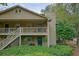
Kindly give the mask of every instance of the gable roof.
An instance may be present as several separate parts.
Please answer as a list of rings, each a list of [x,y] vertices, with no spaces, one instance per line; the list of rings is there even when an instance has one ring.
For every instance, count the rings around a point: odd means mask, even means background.
[[[13,9],[18,8],[24,9],[24,10],[36,15],[42,17],[42,18],[46,18],[47,20],[47,17],[43,16],[42,15],[37,13],[33,11],[23,7],[19,5],[14,5],[16,6],[13,6],[2,11],[0,11],[0,15],[9,11]]]

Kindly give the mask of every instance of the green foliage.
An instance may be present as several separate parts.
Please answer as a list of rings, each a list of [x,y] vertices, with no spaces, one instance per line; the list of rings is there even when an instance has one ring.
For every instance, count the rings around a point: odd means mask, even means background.
[[[19,46],[13,47],[0,51],[0,55],[3,56],[67,56],[72,55],[72,50],[74,50],[70,47],[65,45],[56,45],[49,48],[44,46],[31,46],[21,45],[23,46]]]
[[[51,4],[47,6],[44,11],[43,11],[47,16],[50,17],[50,15],[52,15],[54,12],[56,16],[56,23],[58,24],[56,26],[57,37],[59,39],[61,38],[61,39],[72,39],[76,37],[77,34],[76,29],[77,27],[75,25],[77,23],[78,24],[78,21],[77,20],[75,21],[75,19],[78,19],[79,16],[76,15],[74,16],[71,15],[69,12],[69,10],[66,9],[70,9],[67,7],[67,4],[64,4],[62,3],[62,4],[55,4],[53,5],[53,4]],[[51,18],[54,18],[51,16]],[[68,4],[68,5],[70,5]],[[49,14],[51,14],[49,15]],[[74,23],[76,23],[74,24]],[[76,27],[76,28],[75,28]]]
[[[68,39],[74,39],[72,38],[76,37],[76,31],[72,24],[68,23],[68,21],[65,21],[57,20],[56,30],[57,34],[57,38],[60,38],[68,40],[66,39],[70,40]]]
[[[72,53],[73,49],[69,46],[61,45],[57,45],[52,47],[51,46],[52,51],[51,54],[58,56],[68,56],[72,55]]]
[[[0,5],[7,6],[7,3],[0,3]]]
[[[73,23],[72,22],[73,19],[70,13],[69,14],[66,8],[65,9],[66,6],[62,4],[57,4],[57,6],[55,6],[56,12],[56,21],[57,19],[56,23],[57,21],[56,29],[57,33],[57,37],[63,39],[72,39],[76,37],[77,33]]]

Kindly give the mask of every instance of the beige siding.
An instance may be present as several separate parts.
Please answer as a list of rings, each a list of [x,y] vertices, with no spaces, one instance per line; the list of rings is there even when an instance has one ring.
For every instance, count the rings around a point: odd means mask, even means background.
[[[28,26],[32,27],[36,26],[35,27],[37,26],[38,28],[39,24],[42,28],[43,26],[46,27],[47,25],[46,21],[40,21],[42,22],[38,21],[23,21],[25,20],[19,21],[12,21],[8,20],[10,21],[0,21],[1,25],[0,23],[0,28],[6,27],[5,26],[5,24],[8,24],[10,28],[11,27],[16,27],[17,24],[20,24],[21,27],[30,27]]]
[[[44,19],[44,18],[34,14],[30,12],[24,10],[20,8],[18,8],[8,11],[7,12],[0,15],[0,19],[12,19],[10,20],[15,19],[17,20],[22,19],[32,19],[33,20],[34,19],[39,20],[37,19],[42,19],[40,20]],[[18,11],[21,10],[21,12]],[[17,10],[17,11],[16,12],[16,10]]]
[[[49,36],[48,43],[49,47],[51,45],[56,45],[56,20],[54,19],[52,19],[51,22],[47,23],[49,24]]]

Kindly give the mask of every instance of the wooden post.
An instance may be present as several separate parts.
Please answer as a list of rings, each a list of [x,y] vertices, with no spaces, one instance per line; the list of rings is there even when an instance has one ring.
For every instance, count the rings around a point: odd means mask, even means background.
[[[19,46],[21,46],[21,36],[19,36]]]
[[[21,27],[19,27],[20,32],[19,35],[20,35],[19,38],[19,46],[21,46],[21,34],[20,36],[21,32]]]

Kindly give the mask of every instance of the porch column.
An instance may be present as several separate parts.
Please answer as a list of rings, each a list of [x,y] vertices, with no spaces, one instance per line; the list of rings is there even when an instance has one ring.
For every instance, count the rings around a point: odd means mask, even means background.
[[[19,46],[21,46],[21,34],[20,36],[21,32],[21,27],[19,27],[20,32],[19,35]]]
[[[21,34],[19,37],[19,46],[21,46]]]

